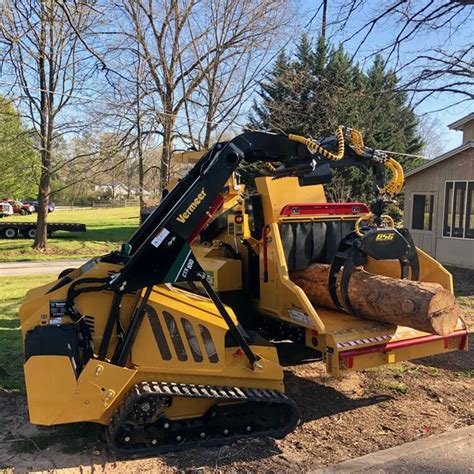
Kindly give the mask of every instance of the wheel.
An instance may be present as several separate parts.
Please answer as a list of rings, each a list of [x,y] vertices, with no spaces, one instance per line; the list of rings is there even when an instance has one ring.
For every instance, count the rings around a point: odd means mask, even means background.
[[[27,211],[24,209],[20,209],[19,213],[21,214],[19,215],[27,215]]]
[[[28,238],[34,239],[36,236],[36,228],[30,228],[27,230],[27,234]]]
[[[4,236],[8,239],[12,239],[16,237],[18,232],[17,233],[17,229],[13,228],[6,228],[4,231]]]

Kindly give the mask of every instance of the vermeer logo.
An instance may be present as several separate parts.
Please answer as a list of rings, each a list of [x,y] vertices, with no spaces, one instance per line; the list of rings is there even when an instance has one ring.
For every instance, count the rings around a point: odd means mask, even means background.
[[[394,238],[395,234],[391,233],[382,233],[377,235],[375,240],[378,241],[392,241]]]
[[[188,207],[185,212],[181,213],[177,218],[176,220],[181,223],[185,223],[196,209],[206,196],[206,193],[204,188],[203,187],[201,191],[194,200]]]

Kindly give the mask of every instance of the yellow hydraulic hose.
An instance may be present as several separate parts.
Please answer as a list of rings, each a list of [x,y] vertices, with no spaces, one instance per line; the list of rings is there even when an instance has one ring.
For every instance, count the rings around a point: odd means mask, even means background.
[[[304,144],[311,150],[330,160],[337,161],[343,158],[345,145],[344,134],[344,127],[339,126],[336,131],[338,150],[337,154],[332,153],[325,149],[320,145],[311,139],[299,135],[289,134],[288,139]],[[392,158],[388,157],[384,160],[384,165],[392,174],[391,180],[379,191],[383,194],[395,195],[401,192],[404,182],[404,174],[403,169],[399,163]],[[346,132],[348,131],[351,144],[355,152],[359,155],[363,155],[366,151],[362,134],[358,129],[346,128]]]
[[[362,155],[364,153],[365,149],[362,133],[358,130],[354,129],[350,129],[350,133],[351,143],[354,149],[358,155]]]
[[[404,182],[404,174],[402,166],[398,162],[392,158],[388,158],[383,164],[390,170],[392,174],[392,178],[390,182],[385,185],[379,192],[384,193],[395,195],[400,193],[402,189]]]
[[[339,126],[336,131],[336,136],[337,140],[338,150],[337,154],[334,154],[325,149],[311,139],[299,135],[289,134],[288,137],[289,139],[303,144],[307,146],[311,150],[319,154],[325,158],[330,160],[337,161],[341,159],[344,155],[344,145],[345,147],[344,138],[343,127]]]

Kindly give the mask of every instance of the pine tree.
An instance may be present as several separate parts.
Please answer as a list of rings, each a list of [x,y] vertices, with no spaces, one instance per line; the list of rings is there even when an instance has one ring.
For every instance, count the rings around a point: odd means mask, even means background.
[[[407,102],[407,94],[399,88],[397,75],[392,71],[386,69],[382,56],[376,56],[370,68],[365,72],[358,65],[352,63],[349,56],[342,46],[329,48],[322,37],[314,45],[306,34],[299,41],[293,60],[282,52],[260,89],[261,102],[255,104],[251,122],[253,126],[280,130],[284,132],[316,137],[333,133],[337,125],[347,125],[362,131],[366,145],[374,148],[403,153],[415,154],[421,150],[423,143],[417,131],[418,121],[414,112]],[[337,171],[332,183],[326,186],[327,199],[338,201],[360,200],[366,202],[370,201],[373,195],[373,186],[370,171],[355,167]],[[406,171],[420,164],[420,159],[395,156]]]

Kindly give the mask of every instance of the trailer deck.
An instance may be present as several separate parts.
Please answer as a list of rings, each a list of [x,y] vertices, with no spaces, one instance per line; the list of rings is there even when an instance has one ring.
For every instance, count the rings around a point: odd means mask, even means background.
[[[21,236],[25,238],[29,238],[34,239],[36,235],[36,222],[0,222],[0,237],[11,239]],[[78,223],[48,223],[47,228],[48,236],[50,236],[57,231],[80,232],[86,232],[86,225]]]

